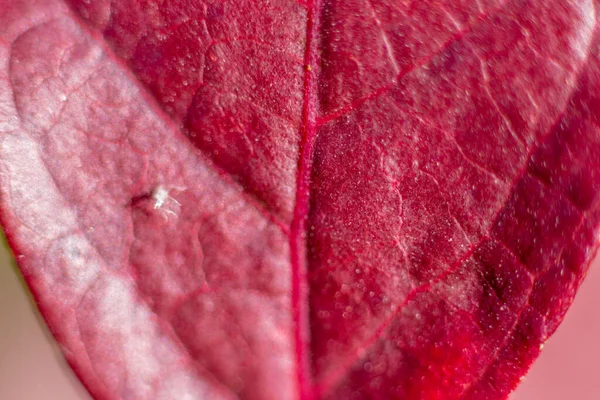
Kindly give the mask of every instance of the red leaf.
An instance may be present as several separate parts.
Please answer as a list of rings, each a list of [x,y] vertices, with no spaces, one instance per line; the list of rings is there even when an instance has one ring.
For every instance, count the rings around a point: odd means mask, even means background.
[[[2,221],[22,271],[67,359],[97,399],[503,399],[515,386],[564,315],[596,249],[600,210],[600,35],[596,29],[596,2],[591,0],[333,1],[112,1],[0,0],[0,173]]]

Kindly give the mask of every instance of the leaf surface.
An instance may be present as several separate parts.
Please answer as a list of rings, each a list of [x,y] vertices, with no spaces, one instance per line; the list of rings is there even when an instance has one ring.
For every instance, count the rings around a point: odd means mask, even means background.
[[[564,316],[596,250],[600,215],[600,34],[597,29],[597,2],[590,0],[330,1],[110,1],[0,0],[0,206],[2,222],[21,269],[63,353],[92,395],[99,399],[500,399],[512,390]]]

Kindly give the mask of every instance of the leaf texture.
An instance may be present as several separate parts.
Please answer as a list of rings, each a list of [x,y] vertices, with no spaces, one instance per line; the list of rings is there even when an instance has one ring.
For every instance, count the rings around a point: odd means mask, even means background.
[[[599,2],[592,0],[431,0],[272,1],[0,0],[0,216],[20,267],[65,357],[96,399],[315,399],[502,399],[515,387],[567,310],[597,248],[600,213],[600,34],[597,28]]]

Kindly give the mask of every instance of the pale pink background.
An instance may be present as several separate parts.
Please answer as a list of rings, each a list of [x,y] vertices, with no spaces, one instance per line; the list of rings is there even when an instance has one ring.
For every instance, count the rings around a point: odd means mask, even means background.
[[[90,398],[61,358],[45,328],[40,323],[21,283],[10,263],[6,251],[2,249],[0,253],[0,400],[90,400]],[[600,260],[596,260],[591,270],[563,324],[547,345],[525,381],[512,396],[510,400],[600,400],[600,369],[597,362],[600,357]]]

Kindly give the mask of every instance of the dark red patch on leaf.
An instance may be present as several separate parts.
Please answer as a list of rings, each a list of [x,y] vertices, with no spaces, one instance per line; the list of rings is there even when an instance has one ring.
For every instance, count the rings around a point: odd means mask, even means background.
[[[21,269],[68,361],[95,397],[105,399],[485,399],[504,398],[515,386],[566,312],[596,250],[600,211],[600,64],[595,1],[292,1],[69,1],[0,1],[0,117],[1,217]]]

